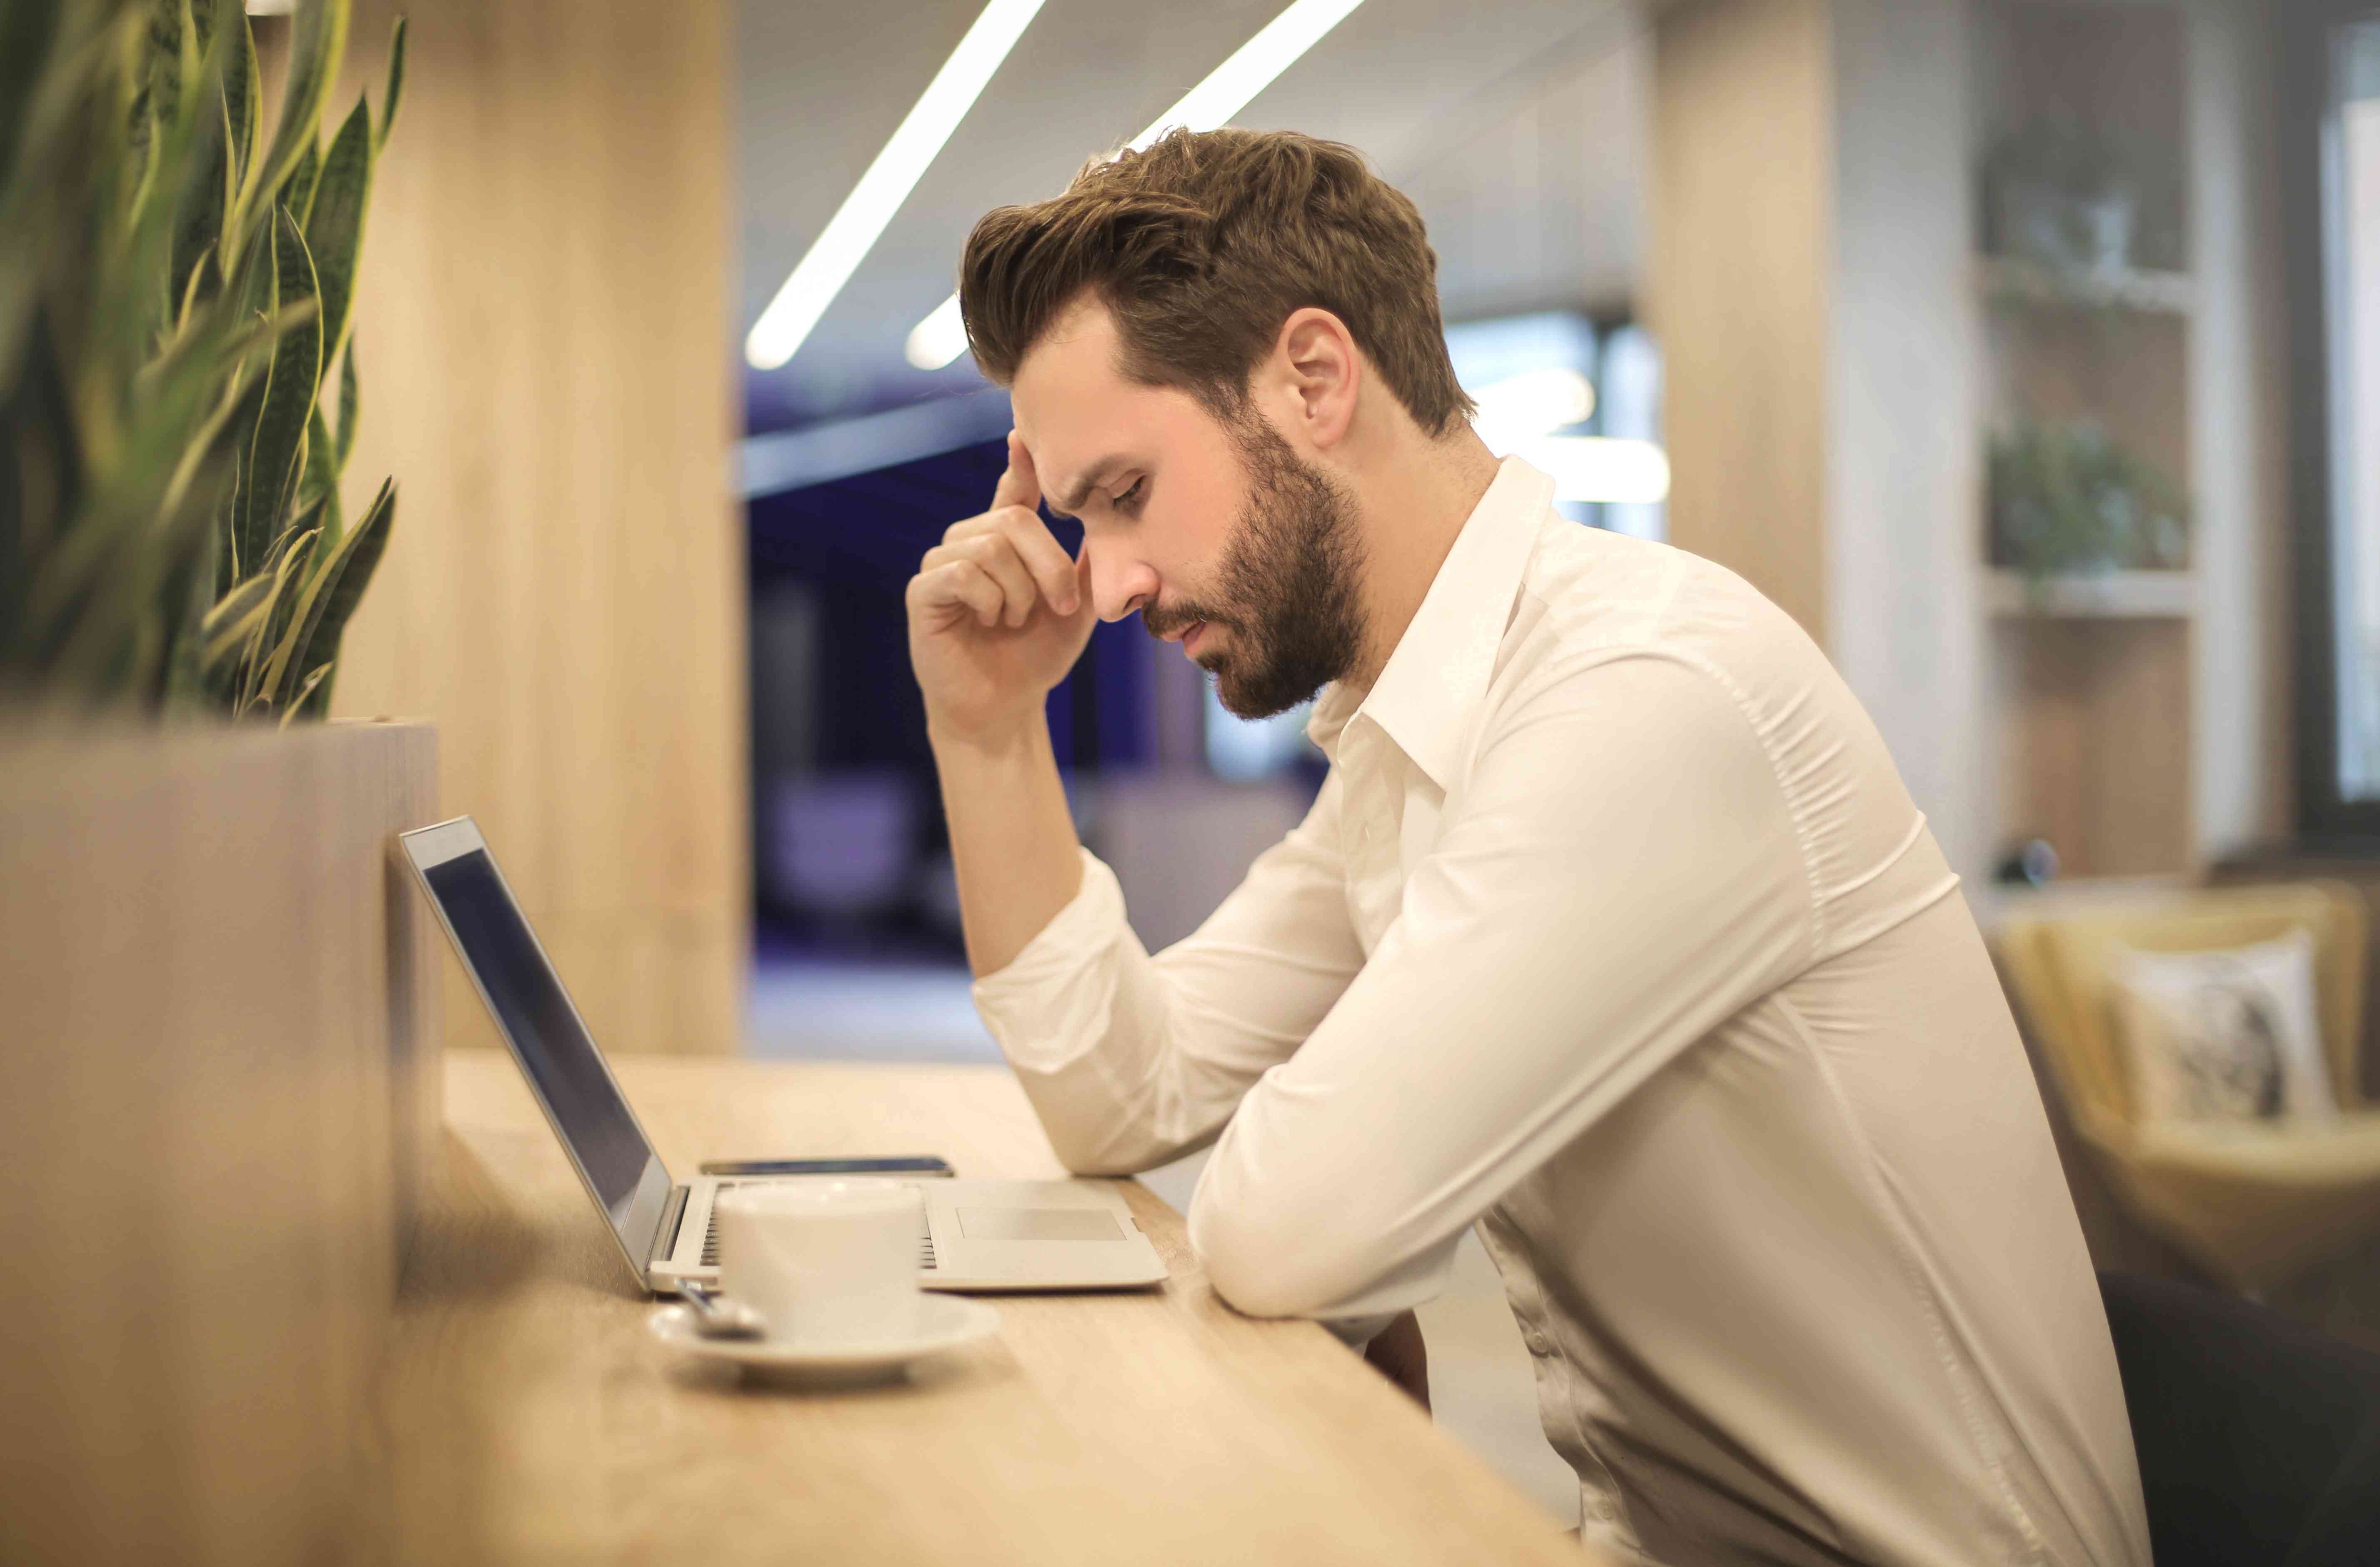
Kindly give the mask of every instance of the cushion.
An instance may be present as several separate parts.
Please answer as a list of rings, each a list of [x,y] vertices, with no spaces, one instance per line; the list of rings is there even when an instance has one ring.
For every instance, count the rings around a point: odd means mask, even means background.
[[[2234,948],[2188,952],[2123,951],[2112,967],[2117,1024],[2129,1062],[2137,1116],[2141,1121],[2247,1122],[2334,1118],[2338,1110],[2322,1050],[2315,988],[2314,941],[2311,932],[2300,929],[2274,941]]]

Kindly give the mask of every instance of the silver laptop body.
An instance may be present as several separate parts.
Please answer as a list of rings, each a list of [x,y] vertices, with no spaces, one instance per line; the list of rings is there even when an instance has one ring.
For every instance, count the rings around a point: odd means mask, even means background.
[[[718,1191],[737,1185],[831,1179],[823,1176],[703,1177],[675,1184],[637,1120],[472,820],[467,816],[400,834],[407,859],[558,1138],[639,1281],[650,1290],[674,1293],[680,1281],[715,1282],[719,1269],[712,1203]],[[1112,1184],[1087,1181],[1007,1181],[926,1178],[912,1182],[924,1196],[919,1283],[929,1289],[984,1292],[1135,1287],[1162,1282],[1168,1271]]]

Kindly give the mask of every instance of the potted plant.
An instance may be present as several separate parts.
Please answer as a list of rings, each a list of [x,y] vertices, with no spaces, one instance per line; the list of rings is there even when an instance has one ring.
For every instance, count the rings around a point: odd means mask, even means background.
[[[395,831],[436,819],[436,735],[427,724],[293,723],[325,711],[344,629],[392,534],[393,484],[349,517],[338,490],[360,408],[352,317],[368,196],[402,82],[402,24],[385,89],[322,134],[348,28],[346,0],[298,0],[271,82],[238,0],[0,0],[0,1140],[18,1149],[18,1241],[73,1274],[75,1290],[18,1292],[0,1322],[24,1376],[0,1378],[17,1427],[40,1434],[41,1462],[0,1466],[0,1557],[183,1561],[342,1561],[367,1554],[369,1456],[352,1411],[390,1329],[401,1247],[438,1121],[436,956],[429,929],[390,860]]]
[[[2022,571],[2036,600],[2053,576],[2105,573],[2121,569],[2180,569],[2189,563],[2188,513],[2177,486],[2158,469],[2112,441],[2097,425],[2087,422],[2043,423],[2027,419],[1992,439],[1988,464],[1993,560]]]
[[[264,86],[247,15],[233,0],[0,0],[0,684],[17,702],[290,719],[326,711],[342,633],[385,547],[395,512],[392,482],[349,524],[338,491],[360,408],[351,309],[370,181],[402,86],[403,22],[377,120],[362,97],[325,143],[320,128],[347,30],[346,0],[309,0],[296,7],[273,129],[263,133]]]

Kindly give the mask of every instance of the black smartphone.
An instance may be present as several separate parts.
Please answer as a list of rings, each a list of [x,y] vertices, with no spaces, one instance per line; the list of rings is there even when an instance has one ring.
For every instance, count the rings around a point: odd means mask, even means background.
[[[897,1174],[929,1177],[952,1177],[955,1172],[952,1166],[939,1156],[909,1156],[902,1157],[742,1160],[706,1160],[699,1165],[701,1174],[727,1176],[841,1174]]]

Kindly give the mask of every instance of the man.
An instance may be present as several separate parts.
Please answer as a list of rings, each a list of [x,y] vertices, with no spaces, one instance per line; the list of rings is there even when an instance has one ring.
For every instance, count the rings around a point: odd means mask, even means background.
[[[909,634],[949,817],[977,1001],[1067,1164],[1086,1173],[1134,1172],[1215,1142],[1190,1211],[1190,1237],[1219,1294],[1250,1314],[1320,1318],[1358,1340],[1439,1291],[1459,1234],[1476,1221],[1536,1362],[1547,1435],[1581,1476],[1584,1536],[1621,1559],[1671,1562],[2146,1564],[2141,1489],[2102,1306],[2030,1073],[1953,877],[1857,702],[1794,624],[1734,576],[1680,552],[1565,523],[1544,476],[1483,448],[1444,350],[1430,254],[1415,210],[1344,149],[1290,134],[1182,133],[1084,173],[1055,200],[989,213],[968,240],[960,296],[978,363],[1012,389],[1016,426],[992,509],[953,527],[908,587]],[[1320,695],[1310,730],[1333,764],[1311,812],[1195,935],[1152,958],[1130,933],[1115,880],[1074,834],[1041,713],[1091,625],[1134,613],[1213,675],[1227,706],[1253,717]],[[1043,500],[1086,529],[1071,560],[1037,515]]]

